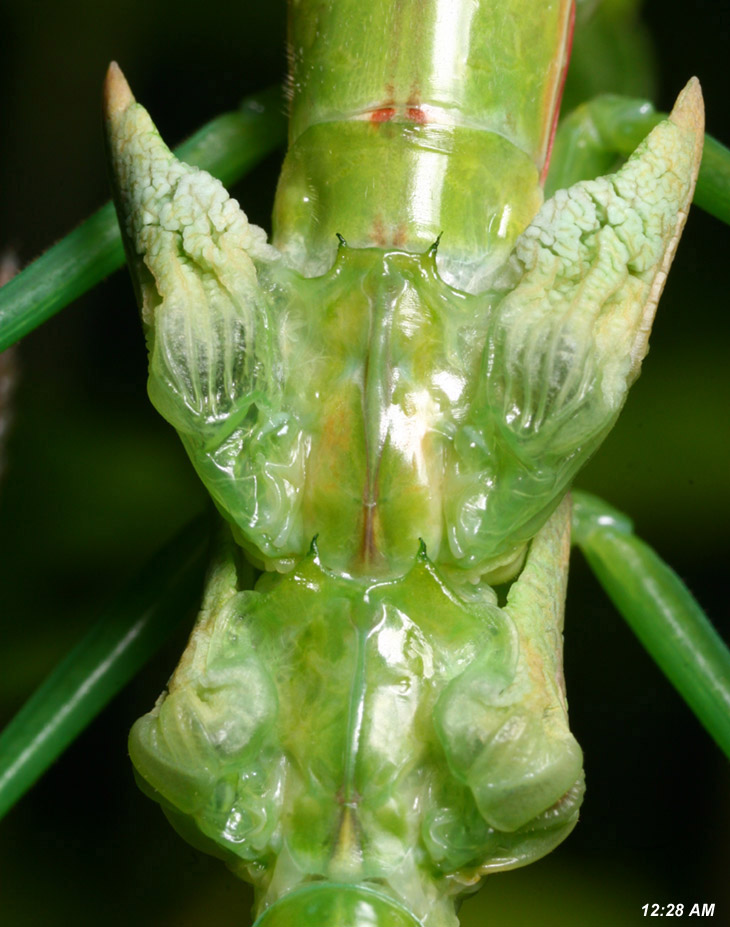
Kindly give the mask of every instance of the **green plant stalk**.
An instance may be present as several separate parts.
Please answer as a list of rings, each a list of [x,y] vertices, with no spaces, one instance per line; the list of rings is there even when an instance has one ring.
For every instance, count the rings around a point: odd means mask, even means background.
[[[0,351],[9,347],[124,264],[124,253],[113,204],[109,202],[31,264],[1,289],[0,296]],[[243,101],[238,110],[223,114],[210,121],[175,150],[180,158],[207,171],[228,185],[236,182],[285,140],[286,128],[280,88],[272,87]]]
[[[209,546],[206,518],[199,518],[191,523],[148,563],[134,582],[107,609],[77,645],[46,679],[0,735],[0,818],[22,796],[159,647],[183,618],[189,617],[198,600]]]
[[[672,569],[644,542],[635,536],[629,519],[601,500],[589,494],[576,492],[574,496],[573,541],[580,547],[594,572],[617,608],[651,656],[723,751],[730,759],[730,652],[691,593]]]

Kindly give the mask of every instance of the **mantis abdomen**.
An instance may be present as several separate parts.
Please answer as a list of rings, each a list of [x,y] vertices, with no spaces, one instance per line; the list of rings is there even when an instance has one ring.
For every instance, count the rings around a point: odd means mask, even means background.
[[[323,273],[332,266],[338,232],[353,246],[424,252],[440,237],[439,269],[447,281],[472,292],[483,289],[490,272],[502,264],[541,203],[540,182],[556,118],[569,41],[572,7],[570,0],[538,7],[524,0],[496,3],[447,2],[363,3],[349,0],[320,4],[292,3],[289,34],[291,111],[288,152],[278,190],[274,218],[274,243],[304,274]]]

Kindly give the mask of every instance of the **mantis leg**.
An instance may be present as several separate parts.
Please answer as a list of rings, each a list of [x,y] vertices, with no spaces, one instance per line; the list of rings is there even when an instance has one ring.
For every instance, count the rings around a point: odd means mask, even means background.
[[[3,287],[0,296],[0,350],[7,348],[94,286],[124,263],[124,252],[113,204],[109,202],[51,248]],[[203,168],[227,185],[233,184],[247,173],[269,153],[283,143],[285,136],[285,120],[281,112],[281,90],[275,87],[243,101],[238,109],[215,118],[176,149],[176,154],[188,163]]]
[[[586,493],[576,492],[573,497],[573,542],[581,548],[592,569],[614,603],[651,656],[675,687],[722,750],[730,757],[730,652],[686,586],[649,546],[635,536],[629,519],[596,497]]]
[[[483,838],[485,848],[483,872],[522,865],[549,852],[575,825],[583,791],[582,754],[568,727],[562,667],[562,626],[569,549],[570,503],[565,499],[532,543],[523,572],[510,589],[504,611],[514,623],[513,653],[508,647],[496,648],[491,640],[480,656],[443,691],[434,712],[436,727],[454,779],[468,785],[482,819],[490,826]],[[439,830],[448,833],[447,815],[442,811],[430,835],[432,842]],[[490,843],[499,843],[499,853]],[[456,848],[463,852],[464,840]]]

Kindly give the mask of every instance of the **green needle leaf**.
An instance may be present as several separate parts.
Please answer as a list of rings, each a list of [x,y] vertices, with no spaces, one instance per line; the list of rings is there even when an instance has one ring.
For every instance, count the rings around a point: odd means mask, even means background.
[[[183,618],[190,616],[199,599],[209,542],[207,519],[201,518],[191,523],[152,560],[127,590],[112,603],[98,621],[42,684],[0,735],[0,818],[8,811],[157,649]]]
[[[121,266],[124,261],[124,254],[113,204],[109,202],[5,285],[0,292],[0,351],[13,344]],[[271,151],[283,144],[286,136],[286,125],[280,88],[275,87],[245,99],[238,110],[224,114],[212,120],[176,149],[178,158],[207,170],[226,185],[230,185],[242,177]]]
[[[650,547],[634,535],[629,519],[590,494],[574,492],[573,539],[582,550],[591,567],[613,602],[651,656],[723,751],[730,759],[730,652],[684,583]]]
[[[707,212],[724,222],[730,225],[730,150],[710,135],[706,135],[704,145],[703,156],[695,192],[694,202]]]

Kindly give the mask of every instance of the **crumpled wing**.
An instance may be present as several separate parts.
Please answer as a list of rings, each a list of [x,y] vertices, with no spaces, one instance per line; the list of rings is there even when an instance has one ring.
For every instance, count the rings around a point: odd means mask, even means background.
[[[266,243],[265,231],[250,224],[236,202],[212,175],[178,161],[162,140],[145,109],[136,102],[119,68],[112,64],[105,88],[108,138],[118,214],[147,339],[149,354],[149,394],[156,408],[178,432],[193,463],[219,508],[238,530],[237,540],[257,558],[290,556],[302,540],[294,534],[290,484],[300,485],[306,444],[284,396],[285,379],[276,310],[272,303],[272,284],[262,283],[262,275],[275,274],[280,263],[278,252]]]
[[[505,293],[489,321],[481,375],[461,443],[460,480],[469,469],[472,473],[468,488],[453,498],[453,509],[449,516],[452,550],[464,563],[462,552],[470,551],[471,561],[508,556],[532,537],[562,496],[575,474],[611,429],[648,349],[648,338],[656,307],[688,212],[701,157],[704,126],[702,98],[698,80],[692,79],[679,97],[670,117],[655,128],[619,172],[561,190],[546,202],[520,239],[497,284]]]

